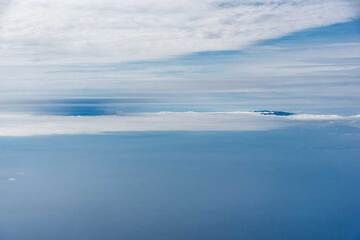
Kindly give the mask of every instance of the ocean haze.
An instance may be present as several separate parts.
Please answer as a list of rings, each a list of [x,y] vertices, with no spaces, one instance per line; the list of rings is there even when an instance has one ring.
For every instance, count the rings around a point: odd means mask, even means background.
[[[179,132],[125,133],[108,135],[31,137],[27,138],[0,138],[0,187],[1,193],[0,238],[8,240],[77,239],[266,239],[357,239],[360,235],[358,227],[360,223],[360,195],[353,183],[360,181],[359,149],[360,133],[358,128],[321,126],[256,132]]]

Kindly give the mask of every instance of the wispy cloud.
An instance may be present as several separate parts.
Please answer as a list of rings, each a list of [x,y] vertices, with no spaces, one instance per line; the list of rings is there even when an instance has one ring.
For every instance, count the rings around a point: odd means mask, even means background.
[[[332,0],[328,1],[318,0],[294,0],[284,1],[280,0],[246,1],[210,0],[195,1],[191,0],[178,1],[162,0],[128,0],[124,1],[108,0],[101,1],[87,0],[72,1],[68,0],[1,0],[0,5],[0,45],[1,64],[57,63],[126,61],[165,58],[202,51],[213,51],[235,49],[239,49],[261,40],[283,36],[289,33],[309,28],[322,26],[349,20],[358,16],[357,7],[357,1],[345,0]]]
[[[29,107],[27,103],[35,99],[42,99],[46,102],[51,99],[86,98],[122,98],[126,97],[145,98],[150,97],[167,104],[137,105],[136,111],[232,111],[268,108],[295,111],[339,113],[353,114],[359,112],[359,106],[355,104],[359,99],[359,67],[360,35],[358,31],[360,6],[358,0],[204,0],[200,1],[140,0],[126,1],[106,0],[102,1],[86,0],[71,1],[67,0],[0,0],[0,111],[15,111]],[[56,112],[85,110],[82,108],[57,107]],[[24,107],[12,105],[10,101],[26,103]],[[94,109],[94,114],[105,112]]]

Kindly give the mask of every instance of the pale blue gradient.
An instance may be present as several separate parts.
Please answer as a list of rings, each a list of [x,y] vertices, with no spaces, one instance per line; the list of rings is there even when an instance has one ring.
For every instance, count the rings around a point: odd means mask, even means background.
[[[90,1],[79,1],[79,7],[69,2],[40,4],[35,1],[0,1],[0,20],[6,22],[0,30],[3,57],[0,62],[0,136],[33,136],[31,137],[0,137],[0,240],[139,240],[143,239],[156,240],[281,240],[349,240],[360,239],[360,192],[357,188],[360,178],[360,124],[360,23],[358,11],[347,8],[335,1],[290,1],[264,1],[266,9],[257,1],[216,1],[209,7],[228,13],[253,5],[250,12],[245,12],[245,20],[237,22],[238,15],[199,25],[192,25],[198,14],[185,10],[183,19],[159,9],[148,9],[151,16],[143,18],[145,2],[140,1],[133,16],[124,11],[120,2],[110,0],[107,6]],[[84,133],[103,132],[101,117],[127,117],[137,115],[144,118],[126,118],[128,122],[114,121],[105,132],[136,121],[140,129],[144,119],[155,114],[168,126],[162,111],[177,112],[209,112],[208,119],[189,117],[182,122],[181,113],[172,123],[194,126],[187,132],[130,132],[90,135]],[[280,123],[277,130],[260,131],[264,126],[258,126],[258,131],[236,131],[232,128],[218,128],[229,132],[199,132],[199,129],[217,119],[219,125],[224,124],[223,119],[214,117],[216,112],[253,112],[259,110],[279,111],[278,115],[300,117],[292,126],[285,116],[260,116],[266,118],[276,117]],[[270,13],[283,8],[299,22],[284,22],[286,15],[263,13],[270,6]],[[179,41],[183,36],[191,43],[167,49],[165,44]],[[128,18],[137,19],[142,26],[121,24]],[[218,37],[225,41],[238,39],[240,46],[222,44]],[[97,120],[94,124],[80,132],[86,122]],[[133,33],[134,41],[118,42]],[[338,17],[333,14],[334,6],[342,7]],[[203,48],[202,44],[213,41],[220,44]],[[294,10],[309,5],[305,13]],[[52,17],[52,13],[63,13],[59,19]],[[247,41],[242,40],[248,34],[254,35]],[[258,20],[252,11],[261,13]],[[242,125],[236,119],[232,126]],[[173,27],[182,32],[173,34]],[[200,52],[188,49],[208,49]],[[158,14],[162,27],[158,28]],[[231,25],[229,32],[221,32]],[[153,35],[153,30],[159,30],[158,35]],[[355,8],[358,2],[350,0]],[[53,135],[75,133],[80,135]],[[319,14],[319,8],[327,14]],[[191,20],[191,29],[186,25]],[[146,124],[156,125],[158,121]]]
[[[350,240],[360,238],[360,194],[356,185],[360,180],[360,145],[360,131],[356,127],[312,127],[259,132],[167,133],[126,133],[110,135],[33,137],[27,138],[0,138],[0,210],[0,240],[38,240],[57,239],[80,240],[105,239],[150,239],[158,240],[165,239],[217,239],[270,240],[287,239]]]

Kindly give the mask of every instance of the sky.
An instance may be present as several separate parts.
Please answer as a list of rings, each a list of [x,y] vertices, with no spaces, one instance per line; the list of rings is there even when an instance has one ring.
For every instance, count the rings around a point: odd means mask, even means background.
[[[0,240],[85,239],[188,239],[295,239],[360,239],[360,194],[355,185],[360,179],[360,0],[0,0]]]
[[[360,113],[359,81],[360,71],[360,3],[356,0],[248,0],[158,1],[148,0],[136,1],[51,0],[0,0],[0,113],[6,114],[16,112],[39,115],[88,115],[142,113],[177,112],[191,111],[200,112],[231,112],[270,109],[307,114],[355,116]],[[84,99],[80,104],[75,99]]]

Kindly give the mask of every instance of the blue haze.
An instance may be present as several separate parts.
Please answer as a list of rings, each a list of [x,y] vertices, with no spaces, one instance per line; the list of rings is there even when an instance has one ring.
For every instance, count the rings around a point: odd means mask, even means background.
[[[316,239],[321,240],[360,239],[360,193],[356,185],[360,180],[360,129],[329,125],[330,127],[311,126],[278,130],[255,132],[176,132],[128,133],[101,135],[55,136],[20,138],[0,138],[0,240],[32,240],[65,239],[71,240],[114,239],[152,239],[156,240],[169,239],[236,239],[251,240],[264,239],[269,240],[288,239],[297,240]],[[16,181],[8,180],[16,177]]]
[[[360,192],[356,186],[360,181],[360,129],[331,124],[320,125],[305,124],[300,127],[277,130],[253,132],[157,132],[94,135],[23,137],[0,137],[0,240],[42,240],[55,239],[78,240],[136,240],[140,239],[169,240],[217,239],[266,240],[290,239],[295,240],[349,240],[360,239]],[[35,66],[0,66],[4,73],[0,81],[10,83],[0,90],[0,112],[15,111],[67,116],[95,116],[167,111],[232,111],[277,110],[281,113],[294,112],[347,115],[360,113],[360,54],[356,55],[360,45],[360,21],[356,19],[352,21],[290,34],[281,38],[263,41],[242,50],[200,52],[164,60],[117,63]]]

